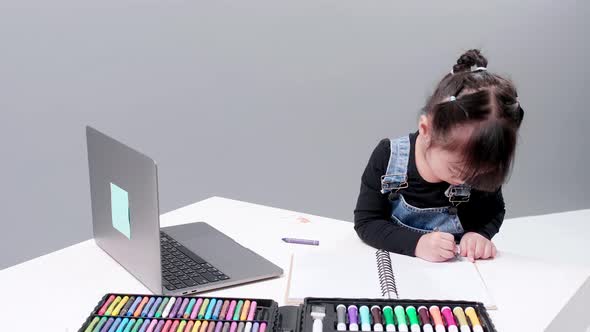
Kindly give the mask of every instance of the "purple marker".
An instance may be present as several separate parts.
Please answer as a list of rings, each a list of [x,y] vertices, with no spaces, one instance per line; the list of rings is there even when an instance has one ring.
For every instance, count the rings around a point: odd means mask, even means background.
[[[235,321],[231,323],[230,328],[230,332],[235,332],[237,328],[237,324]]]
[[[183,301],[179,298],[178,297],[170,313],[169,317],[171,318],[175,318],[178,311]]]
[[[295,238],[282,238],[283,241],[287,243],[301,244],[308,245],[313,245],[317,246],[319,245],[319,241],[317,240],[299,239]]]
[[[215,324],[215,330],[213,331],[217,332],[221,332],[223,324],[222,322],[217,322],[216,326]]]
[[[181,318],[186,309],[187,306],[190,300],[187,298],[185,298],[182,302],[181,306],[177,313],[177,318]]]
[[[359,328],[358,323],[358,309],[355,305],[352,305],[348,306],[349,326],[349,330],[352,331],[358,331]]]

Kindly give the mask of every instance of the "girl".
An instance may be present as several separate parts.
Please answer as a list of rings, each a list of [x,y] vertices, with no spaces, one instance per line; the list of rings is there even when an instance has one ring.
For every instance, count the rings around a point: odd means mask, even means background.
[[[471,50],[460,56],[453,68],[441,81],[420,115],[417,132],[396,139],[383,139],[374,150],[361,179],[361,187],[355,211],[355,230],[363,241],[376,248],[418,257],[430,261],[446,261],[459,254],[472,260],[495,257],[496,249],[491,239],[498,231],[503,221],[505,210],[501,189],[511,168],[519,129],[523,116],[514,85],[509,81],[487,70],[487,59],[477,50]]]

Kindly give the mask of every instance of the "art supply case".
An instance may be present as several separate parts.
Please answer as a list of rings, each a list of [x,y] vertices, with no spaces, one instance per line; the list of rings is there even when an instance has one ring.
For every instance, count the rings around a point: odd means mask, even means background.
[[[337,314],[336,307],[341,304],[347,307],[351,305],[372,307],[377,305],[382,309],[386,306],[394,307],[401,306],[405,308],[413,305],[417,310],[421,305],[429,308],[434,305],[442,309],[446,306],[451,308],[460,307],[464,310],[469,307],[474,308],[484,332],[497,332],[483,304],[479,302],[457,301],[374,299],[332,298],[315,298],[309,297],[304,299],[304,303],[298,306],[285,306],[279,307],[276,301],[268,299],[242,298],[234,298],[186,296],[180,296],[176,299],[215,299],[223,301],[228,300],[248,300],[257,302],[256,312],[253,320],[198,319],[172,318],[137,317],[144,319],[154,319],[168,321],[207,321],[211,323],[224,322],[257,322],[267,324],[266,332],[311,332],[313,323],[311,315],[313,306],[321,306],[325,308],[325,316],[323,320],[323,332],[337,332]],[[99,315],[99,310],[111,295],[119,296],[150,297],[166,297],[161,295],[139,294],[124,294],[108,293],[102,298],[79,330],[79,332],[85,332],[87,328],[95,318],[109,317],[132,317],[120,315],[116,316]],[[410,331],[409,318],[406,316],[408,331]],[[399,332],[397,317],[394,325]],[[348,318],[347,314],[346,321],[348,332]],[[422,324],[420,322],[420,331],[423,331]],[[374,331],[373,326],[372,322],[370,331]],[[470,330],[473,331],[473,327],[469,324]],[[445,330],[448,330],[445,321]],[[458,323],[457,316],[454,320]],[[170,330],[167,332],[178,332]]]

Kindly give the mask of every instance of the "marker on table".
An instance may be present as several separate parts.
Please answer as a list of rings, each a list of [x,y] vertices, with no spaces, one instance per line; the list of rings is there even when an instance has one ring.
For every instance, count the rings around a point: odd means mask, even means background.
[[[161,297],[157,297],[155,301],[151,307],[151,308],[148,313],[149,318],[150,317],[154,317],[156,312],[160,306],[161,302],[162,304],[162,299]]]
[[[99,331],[100,331],[106,322],[107,321],[107,317],[102,317],[98,322],[92,331],[98,332]]]
[[[203,332],[207,331],[207,330],[209,323],[208,321],[203,321],[200,327],[199,332]]]
[[[406,312],[409,319],[410,325],[410,330],[413,332],[421,332],[420,325],[420,321],[419,321],[416,309],[414,306],[409,306],[407,307],[406,308]]]
[[[128,301],[129,300],[129,296],[124,296],[119,303],[112,312],[111,314],[114,316],[118,316],[122,309]]]
[[[391,306],[385,306],[383,309],[383,314],[385,322],[385,327],[387,332],[395,332],[396,330],[394,322],[394,317],[393,310]]]
[[[244,332],[251,332],[252,327],[252,323],[251,322],[247,322],[245,325],[245,327]]]
[[[200,327],[201,323],[201,321],[196,321],[195,320],[194,325],[191,331],[189,332],[199,332]]]
[[[208,327],[206,331],[209,332],[214,332],[215,326],[216,325],[215,322],[211,321],[213,322],[210,322]]]
[[[370,314],[368,306],[363,305],[359,308],[360,314],[361,330],[364,331],[371,331],[371,325]]]
[[[375,305],[371,307],[372,320],[373,324],[373,330],[377,332],[382,332],[383,330],[383,321],[380,307],[376,305]]]
[[[483,329],[480,322],[479,321],[477,314],[474,308],[472,307],[468,307],[465,309],[465,313],[471,322],[472,328],[474,332],[483,332]]]
[[[237,323],[235,322],[231,322],[230,328],[229,331],[231,332],[235,332],[237,328]]]
[[[206,310],[209,304],[210,299],[205,299],[202,304],[199,312],[197,318],[199,319],[203,319],[205,315]]]
[[[432,332],[434,331],[432,326],[431,323],[430,317],[428,312],[428,308],[424,306],[420,306],[418,309],[418,313],[422,322],[423,326],[422,327],[424,332]]]
[[[218,300],[213,311],[212,319],[214,320],[218,320],[219,318],[223,303],[223,301],[222,300]]]
[[[115,319],[112,317],[110,317],[103,326],[101,330],[101,332],[104,331],[108,331],[111,326],[113,323]]]
[[[126,316],[129,311],[129,309],[135,301],[135,296],[131,296],[125,304],[121,309],[119,313],[119,316]]]
[[[165,324],[165,320],[160,320],[156,326],[155,330],[153,331],[157,332],[161,332]]]
[[[194,325],[194,321],[190,320],[189,320],[186,326],[184,331],[182,332],[192,332],[192,329]]]
[[[431,316],[434,323],[435,329],[436,332],[445,332],[445,329],[443,321],[441,315],[440,310],[438,306],[431,306],[429,310]]]
[[[176,331],[179,331],[184,332],[186,324],[186,321],[185,320],[181,320],[177,327]]]
[[[337,330],[340,331],[346,331],[346,306],[342,304],[341,304],[336,307],[337,312]]]
[[[224,324],[223,322],[222,332],[229,332],[230,324],[229,322],[225,322]]]
[[[450,308],[446,306],[441,309],[441,312],[445,319],[448,331],[449,332],[458,332],[458,328],[452,312]]]
[[[282,238],[283,241],[287,243],[299,244],[308,245],[312,245],[319,246],[319,241],[317,240],[302,239],[292,238]]]
[[[215,330],[213,331],[217,332],[221,332],[223,324],[223,322],[217,322],[216,326],[215,324]]]
[[[267,324],[264,322],[263,321],[260,325],[259,332],[265,332],[266,330]]]
[[[136,323],[136,319],[132,318],[133,319],[130,319],[126,327],[123,332],[131,332],[132,330],[132,329]]]
[[[229,300],[225,300],[223,303],[221,311],[219,315],[219,318],[222,320],[226,317],[230,302]]]
[[[460,307],[454,307],[453,312],[457,318],[459,322],[460,330],[462,332],[471,332],[466,317],[462,308]]]
[[[243,332],[244,330],[245,325],[244,322],[239,322],[237,330],[237,332]]]
[[[108,331],[109,332],[115,332],[120,324],[122,320],[122,318],[117,318],[113,323]]]
[[[148,303],[149,299],[149,297],[145,296],[147,297],[143,297],[143,298],[139,304],[136,308],[136,309],[133,314],[134,317],[139,317],[142,312],[144,306]]]
[[[183,318],[187,319],[190,318],[191,313],[197,301],[198,300],[194,298],[190,300],[185,311],[183,315]]]
[[[180,318],[183,316],[190,301],[189,298],[184,298],[184,299],[181,303],[181,305],[178,310],[176,316],[176,318]]]
[[[168,331],[169,332],[170,330],[170,328],[172,324],[172,320],[167,320],[162,330],[164,331]]]
[[[217,300],[215,299],[211,299],[208,306],[206,311],[205,316],[204,318],[207,320],[211,319],[213,312],[214,309],[217,302]]]
[[[131,332],[138,332],[140,328],[143,324],[143,319],[141,318],[139,318],[136,322]]]
[[[237,302],[234,300],[233,299],[230,303],[229,308],[226,315],[225,320],[231,320],[233,316],[233,315],[236,305]]]
[[[259,322],[254,322],[252,329],[252,332],[258,332],[259,330]]]
[[[151,320],[149,319],[145,319],[147,320],[144,320],[138,332],[145,332],[147,328],[150,324]]]
[[[244,303],[243,300],[239,300],[235,308],[235,311],[232,320],[236,321],[240,319],[240,315],[243,304]],[[238,324],[238,328],[239,330],[239,326]]]
[[[169,318],[176,318],[177,316],[177,314],[184,301],[182,298],[177,298],[173,307],[172,308],[171,312],[170,310]]]
[[[146,317],[148,314],[150,310],[152,305],[154,304],[155,300],[155,298],[151,296],[148,302],[144,307],[141,313],[141,316]]]
[[[138,305],[142,302],[143,298],[140,296],[138,296],[134,301],[130,307],[125,315],[126,316],[132,316],[135,311]]]
[[[349,326],[349,331],[358,331],[359,328],[358,323],[358,308],[354,305],[350,305],[348,306]]]
[[[125,328],[127,325],[129,321],[129,318],[123,318],[123,319],[119,325],[116,331],[118,332],[122,332]]]
[[[155,328],[158,323],[158,320],[154,319],[150,322],[150,324],[147,329],[146,332],[153,332]]]
[[[111,303],[107,310],[106,309],[105,315],[110,316],[112,312],[117,306],[121,300],[122,298],[119,296],[117,296]]]
[[[394,311],[398,325],[398,330],[401,332],[408,332],[408,328],[404,308],[399,305],[394,308]]]

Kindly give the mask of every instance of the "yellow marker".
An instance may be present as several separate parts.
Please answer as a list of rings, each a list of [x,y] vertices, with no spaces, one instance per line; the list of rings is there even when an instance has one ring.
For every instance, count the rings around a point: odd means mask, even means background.
[[[185,328],[187,322],[184,320],[182,320],[179,325],[176,331],[177,332],[184,332],[184,328]]]
[[[244,303],[240,317],[241,322],[242,321],[245,321],[247,318],[249,310],[250,305],[250,301],[248,300],[247,299]]]
[[[110,316],[112,312],[117,306],[121,300],[122,298],[119,296],[117,296],[113,302],[111,304],[105,313],[105,315]]]
[[[127,302],[129,300],[129,296],[124,296],[122,299],[112,312],[113,317],[114,316],[118,316],[120,312],[123,307]]]
[[[197,317],[199,319],[203,319],[210,300],[209,299],[205,299],[201,307]]]
[[[452,310],[457,319],[458,320],[461,332],[470,332],[470,330],[466,317],[462,308],[460,307],[456,307]]]
[[[199,328],[201,324],[201,321],[196,321],[194,324],[194,325],[191,331],[189,332],[199,332]]]
[[[201,327],[199,331],[200,332],[205,332],[207,329],[209,323],[207,322],[209,321],[204,321],[201,325]]]
[[[476,312],[474,308],[472,307],[468,307],[465,309],[465,313],[471,322],[472,327],[474,332],[483,332],[483,329],[479,320]]]

